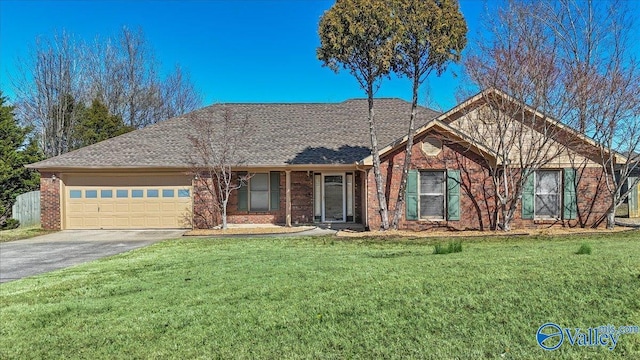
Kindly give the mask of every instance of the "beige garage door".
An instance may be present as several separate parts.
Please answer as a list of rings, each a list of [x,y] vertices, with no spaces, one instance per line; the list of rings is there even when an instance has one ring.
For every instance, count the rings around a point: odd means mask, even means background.
[[[129,228],[144,229],[167,228],[185,228],[189,227],[187,219],[192,207],[190,178],[183,176],[165,176],[160,175],[147,177],[109,176],[72,176],[65,180],[65,229],[124,229]]]

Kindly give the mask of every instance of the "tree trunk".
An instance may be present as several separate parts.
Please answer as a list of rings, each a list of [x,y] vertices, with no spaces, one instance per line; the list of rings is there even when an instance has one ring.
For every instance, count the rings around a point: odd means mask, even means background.
[[[379,210],[381,218],[381,227],[384,231],[389,229],[389,221],[386,197],[384,191],[384,186],[380,166],[380,158],[378,148],[374,119],[373,98],[373,84],[370,82],[368,89],[368,100],[369,114],[368,118],[372,149],[374,173],[379,204]]]
[[[617,201],[616,196],[613,196],[612,203],[607,213],[607,218],[606,216],[607,222],[607,229],[612,230],[614,229],[615,225],[615,214],[617,206],[616,205]]]
[[[225,200],[222,205],[221,213],[222,225],[222,229],[225,230],[228,228],[227,223],[227,202],[229,202]]]
[[[412,149],[414,140],[415,126],[415,119],[417,110],[419,79],[419,74],[414,73],[413,84],[413,88],[411,110],[409,125],[408,136],[405,152],[405,156],[400,183],[393,220],[391,225],[394,230],[397,230],[403,211],[405,199],[405,195],[408,173],[411,162]]]

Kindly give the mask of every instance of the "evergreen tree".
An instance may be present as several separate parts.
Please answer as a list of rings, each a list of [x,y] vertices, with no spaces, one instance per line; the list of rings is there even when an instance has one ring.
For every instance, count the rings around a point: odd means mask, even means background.
[[[106,106],[97,98],[93,100],[92,104],[89,108],[79,109],[79,118],[73,130],[73,138],[74,140],[72,148],[75,149],[90,145],[128,132],[133,130],[133,127],[125,125],[121,117],[110,114]]]
[[[13,115],[14,107],[7,104],[7,100],[0,91],[0,203],[0,228],[4,227],[6,221],[10,216],[12,206],[15,201],[16,196],[39,188],[39,174],[32,170],[25,168],[24,165],[41,160],[43,157],[35,138],[30,136],[32,129],[28,127],[21,127]]]

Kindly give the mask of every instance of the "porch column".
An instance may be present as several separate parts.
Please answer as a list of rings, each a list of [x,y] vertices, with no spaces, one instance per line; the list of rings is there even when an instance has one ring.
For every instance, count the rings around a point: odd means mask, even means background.
[[[292,226],[291,217],[291,170],[287,170],[285,171],[286,177],[285,175],[286,181],[286,224],[287,228]]]

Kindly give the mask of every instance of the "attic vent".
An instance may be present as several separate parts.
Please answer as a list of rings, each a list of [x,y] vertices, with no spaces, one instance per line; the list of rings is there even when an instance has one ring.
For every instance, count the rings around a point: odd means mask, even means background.
[[[422,142],[422,151],[428,156],[435,156],[439,154],[442,149],[442,142],[436,138],[432,138],[428,137],[429,138],[425,138]]]

